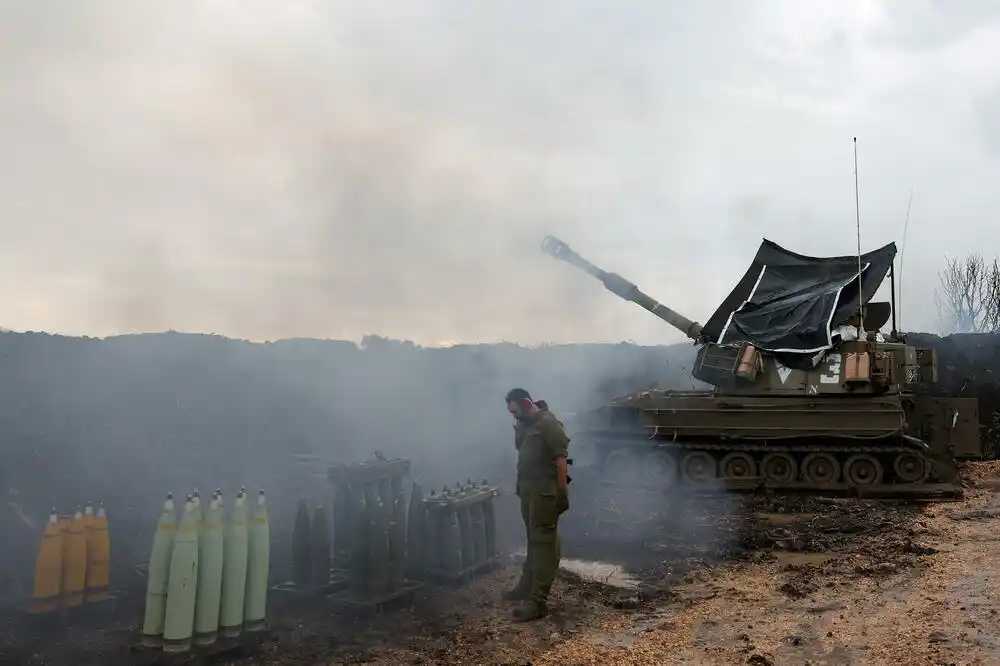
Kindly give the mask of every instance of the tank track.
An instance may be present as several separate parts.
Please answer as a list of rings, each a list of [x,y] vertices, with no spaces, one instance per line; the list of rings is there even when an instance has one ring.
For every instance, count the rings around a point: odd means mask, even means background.
[[[784,444],[779,441],[759,442],[677,442],[647,439],[626,441],[596,438],[597,466],[600,483],[629,486],[650,490],[679,486],[693,492],[710,492],[716,490],[751,492],[762,490],[811,494],[830,493],[878,497],[937,498],[961,498],[962,490],[954,460],[936,458],[920,447],[897,441],[891,443],[883,439],[863,440],[845,440],[841,443],[804,443]],[[723,464],[729,458],[742,458],[745,473],[741,475],[724,475]],[[690,455],[698,453],[709,454],[712,463],[700,456],[701,474],[688,474],[685,465]],[[811,474],[805,471],[807,461],[812,461]],[[820,453],[826,459],[816,468]],[[826,477],[815,474],[826,468]]]

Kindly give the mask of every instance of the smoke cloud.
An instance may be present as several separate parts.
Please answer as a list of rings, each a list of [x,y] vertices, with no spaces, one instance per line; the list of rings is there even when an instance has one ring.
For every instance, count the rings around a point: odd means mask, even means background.
[[[564,3],[516,16],[494,3],[465,8],[433,3],[393,11],[357,3],[179,3],[166,7],[142,1],[127,3],[5,3],[0,30],[0,109],[4,155],[0,164],[0,219],[19,232],[4,249],[7,276],[27,275],[22,295],[6,307],[8,327],[92,334],[167,329],[206,331],[256,339],[302,336],[358,339],[370,332],[432,344],[451,341],[622,339],[621,312],[597,285],[542,256],[537,247],[546,233],[564,234],[573,242],[610,238],[633,191],[649,188],[649,178],[618,159],[624,135],[639,132],[658,106],[646,80],[644,47],[655,35],[634,20],[594,6],[577,15]],[[633,40],[629,61],[634,74],[622,79],[607,63],[625,36]],[[641,313],[626,313],[649,330],[660,328]],[[652,156],[639,171],[667,166]]]

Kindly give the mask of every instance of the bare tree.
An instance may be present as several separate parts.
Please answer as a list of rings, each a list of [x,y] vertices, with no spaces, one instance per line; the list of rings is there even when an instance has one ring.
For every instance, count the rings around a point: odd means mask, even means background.
[[[939,327],[942,333],[1000,332],[1000,264],[997,259],[988,263],[980,253],[970,253],[962,259],[946,257],[945,269],[939,272],[940,285],[935,291],[935,301],[937,309]]]

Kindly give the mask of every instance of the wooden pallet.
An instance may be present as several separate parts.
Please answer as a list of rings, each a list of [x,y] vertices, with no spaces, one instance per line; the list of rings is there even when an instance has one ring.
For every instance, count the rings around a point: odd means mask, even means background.
[[[451,572],[436,568],[425,569],[420,574],[420,580],[444,586],[457,587],[465,585],[495,570],[501,566],[502,558],[498,555],[479,563],[455,572]]]
[[[202,646],[193,644],[189,650],[182,652],[164,652],[161,647],[145,647],[138,643],[129,648],[132,655],[131,663],[137,666],[195,666],[199,666],[248,657],[264,642],[270,638],[270,628],[255,632],[243,632],[239,637],[233,638],[224,637],[220,634],[216,641],[210,645]]]
[[[293,581],[289,581],[271,586],[270,589],[275,592],[282,594],[310,596],[326,595],[344,590],[350,585],[351,581],[349,571],[342,569],[331,569],[327,583],[323,585],[308,587],[303,587],[298,585]]]
[[[406,581],[400,589],[391,593],[374,596],[363,596],[353,589],[349,589],[329,595],[327,598],[330,606],[336,612],[355,615],[368,615],[386,612],[411,605],[416,592],[423,587],[423,583],[412,581]]]

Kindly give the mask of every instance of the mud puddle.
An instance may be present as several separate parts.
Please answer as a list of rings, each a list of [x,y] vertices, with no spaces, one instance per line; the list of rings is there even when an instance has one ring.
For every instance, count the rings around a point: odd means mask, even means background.
[[[626,590],[634,590],[640,588],[640,582],[638,578],[626,570],[622,565],[587,559],[561,557],[559,568],[577,576],[584,581],[590,582]],[[525,550],[519,550],[512,555],[512,559],[519,564],[523,562],[526,555]]]
[[[619,565],[603,562],[577,559],[563,558],[560,562],[560,567],[578,576],[584,580],[622,589],[637,589],[639,585],[639,580],[627,572]]]
[[[831,560],[835,556],[831,553],[817,552],[797,552],[777,550],[766,550],[761,552],[774,558],[778,565],[783,567],[787,566],[798,567],[809,565],[816,566],[820,566]]]
[[[816,517],[816,514],[810,513],[788,513],[766,512],[759,512],[755,515],[760,521],[774,525],[784,525],[804,521],[808,521]]]

